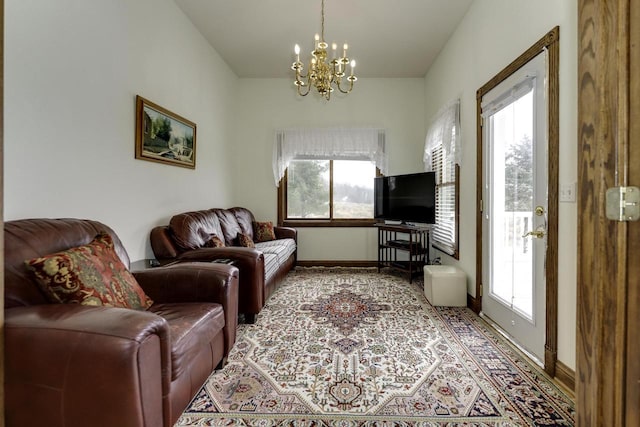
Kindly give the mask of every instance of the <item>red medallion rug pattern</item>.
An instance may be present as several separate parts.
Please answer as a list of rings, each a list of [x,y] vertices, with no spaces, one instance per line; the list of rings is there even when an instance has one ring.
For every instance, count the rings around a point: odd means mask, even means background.
[[[377,273],[375,269],[349,269],[297,268],[270,298],[254,325],[239,325],[237,341],[224,368],[214,373],[193,400],[176,425],[185,426],[524,426],[532,425],[572,426],[575,412],[573,402],[534,365],[521,357],[467,308],[434,308],[427,302],[419,285],[408,283],[404,277]]]

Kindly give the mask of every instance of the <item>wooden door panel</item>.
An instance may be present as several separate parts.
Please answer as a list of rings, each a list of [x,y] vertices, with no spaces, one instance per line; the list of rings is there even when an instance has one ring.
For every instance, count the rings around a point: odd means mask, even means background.
[[[627,299],[628,309],[627,319],[628,323],[627,334],[626,369],[626,425],[640,426],[640,263],[636,262],[640,256],[640,222],[633,222],[628,224],[628,238],[627,259],[631,261],[627,265],[628,295]],[[637,74],[640,69],[640,1],[631,1],[629,7],[629,67],[630,73],[629,90],[630,94],[629,117],[629,157],[628,168],[630,184],[640,187],[640,79]]]
[[[636,0],[578,0],[579,46],[578,58],[579,76],[578,169],[579,181],[578,204],[578,310],[576,403],[578,408],[577,426],[639,426],[640,391],[639,341],[636,336],[640,328],[640,292],[639,288],[640,265],[637,261],[640,248],[640,223],[607,220],[605,214],[605,192],[610,187],[631,185],[640,186],[639,152],[640,138],[640,84],[638,77],[640,46],[640,12]]]

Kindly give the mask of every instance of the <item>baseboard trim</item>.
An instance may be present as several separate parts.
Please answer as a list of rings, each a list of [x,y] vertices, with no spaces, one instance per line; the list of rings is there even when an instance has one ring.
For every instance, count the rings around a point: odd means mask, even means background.
[[[556,363],[555,379],[559,382],[564,386],[573,392],[575,392],[575,371],[570,368],[566,365],[561,362],[562,361],[557,360]]]
[[[481,310],[481,303],[479,299],[474,297],[467,293],[467,307],[469,308],[477,314],[479,315]]]
[[[370,261],[332,260],[297,260],[296,265],[303,267],[365,267],[377,267],[377,261]]]

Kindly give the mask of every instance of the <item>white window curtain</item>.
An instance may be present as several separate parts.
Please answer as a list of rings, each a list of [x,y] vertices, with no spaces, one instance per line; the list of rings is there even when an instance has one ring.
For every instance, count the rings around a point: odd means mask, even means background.
[[[382,174],[387,174],[387,157],[385,147],[385,131],[381,129],[336,128],[338,129],[289,129],[276,131],[273,153],[273,170],[276,187],[280,183],[291,160],[296,159],[321,159],[344,160],[368,160],[375,164]]]
[[[432,229],[431,241],[435,247],[450,255],[456,255],[458,249],[456,215],[456,164],[460,165],[461,159],[460,118],[459,108],[460,104],[459,99],[450,102],[441,109],[433,120],[426,137],[423,159],[426,171],[434,171],[436,176],[436,223]]]

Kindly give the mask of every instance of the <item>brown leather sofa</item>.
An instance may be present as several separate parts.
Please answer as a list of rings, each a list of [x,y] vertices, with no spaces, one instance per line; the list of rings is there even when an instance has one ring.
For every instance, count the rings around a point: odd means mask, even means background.
[[[227,265],[199,265],[197,269],[188,264],[150,269],[134,273],[136,281],[154,302],[148,310],[50,303],[25,267],[24,261],[90,243],[99,231],[105,231],[112,237],[116,253],[128,269],[130,259],[116,234],[108,227],[96,221],[72,219],[30,219],[5,222],[5,414],[7,426],[102,426],[169,427],[175,423],[190,400],[229,351],[235,340],[237,321],[238,269]]]
[[[252,323],[277,285],[295,265],[297,253],[297,229],[285,227],[274,227],[276,240],[256,243],[254,248],[237,246],[237,237],[240,232],[253,240],[255,217],[247,208],[236,207],[228,209],[213,209],[188,212],[173,216],[168,226],[160,226],[153,229],[150,234],[151,246],[156,257],[162,261],[211,261],[217,259],[231,259],[240,270],[239,285],[239,312],[244,314],[246,323]],[[219,237],[225,243],[225,247],[207,247],[207,243],[213,236]]]

